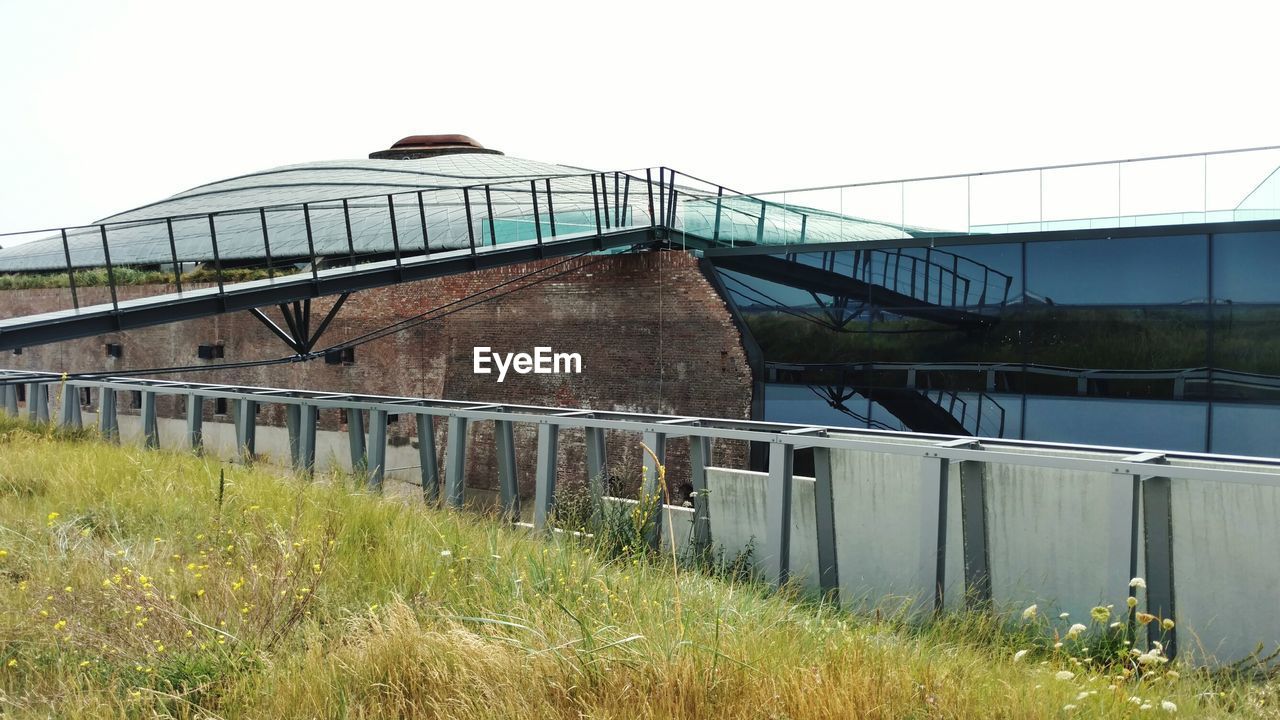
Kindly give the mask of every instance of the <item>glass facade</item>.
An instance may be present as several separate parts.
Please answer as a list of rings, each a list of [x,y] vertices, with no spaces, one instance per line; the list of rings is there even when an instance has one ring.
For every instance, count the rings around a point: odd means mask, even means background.
[[[1014,240],[918,247],[831,250],[771,255],[717,254],[710,258],[725,292],[764,358],[764,419],[1011,438],[1269,456],[1280,455],[1280,237],[1278,231],[1189,234],[1174,228],[1140,237]]]

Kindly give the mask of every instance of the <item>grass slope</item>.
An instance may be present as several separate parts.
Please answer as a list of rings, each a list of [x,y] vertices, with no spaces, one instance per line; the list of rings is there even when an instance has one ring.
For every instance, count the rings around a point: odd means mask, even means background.
[[[1047,648],[1013,659],[1029,640],[974,615],[914,627],[887,619],[862,618],[746,583],[731,583],[645,558],[611,559],[577,540],[544,538],[473,515],[434,510],[364,494],[338,479],[322,483],[283,478],[267,469],[223,465],[213,459],[105,445],[88,436],[73,438],[0,420],[0,717],[522,718],[960,718],[1147,717],[1171,701],[1185,717],[1264,713],[1277,698],[1267,686],[1185,672],[1116,678],[1116,666],[1094,668]]]

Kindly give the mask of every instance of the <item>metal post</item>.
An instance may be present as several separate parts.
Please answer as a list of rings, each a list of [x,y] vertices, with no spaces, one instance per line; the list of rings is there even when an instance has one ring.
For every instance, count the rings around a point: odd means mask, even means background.
[[[650,218],[650,223],[651,227],[656,226],[656,217],[654,204],[653,185],[653,181],[650,167],[645,169],[648,205],[648,211]]]
[[[144,445],[148,448],[158,448],[160,444],[158,432],[158,422],[156,414],[156,401],[155,392],[144,390],[141,394],[141,417]]]
[[[513,520],[518,518],[520,514],[517,469],[514,442],[513,422],[507,420],[496,420],[494,429],[495,435],[496,455],[502,512],[505,518]]]
[[[601,191],[600,195],[601,199],[602,214],[604,219],[604,223],[605,229],[611,229],[612,225],[609,216],[608,191],[607,177],[606,173],[600,173],[600,179]],[[616,191],[616,183],[615,185],[615,193]]]
[[[423,242],[424,255],[429,255],[429,244],[427,224],[425,213],[425,207],[423,197],[423,191],[417,191],[418,205]]]
[[[987,513],[985,500],[986,470],[985,462],[966,461],[959,464],[960,482],[962,535],[963,541],[966,605],[971,608],[984,608],[989,606],[992,600],[992,588],[990,571]]]
[[[658,548],[661,538],[663,505],[666,499],[663,495],[663,489],[660,482],[658,465],[665,465],[666,433],[647,431],[642,434],[642,442],[652,453],[644,452],[642,457],[643,469],[642,494],[640,499],[642,503],[654,503],[654,515],[646,535],[649,545],[654,548]]]
[[[549,529],[549,519],[553,507],[557,476],[557,458],[559,425],[543,422],[538,425],[537,451],[535,477],[535,493],[534,526],[537,530]]]
[[[1172,528],[1171,478],[1155,476],[1144,478],[1141,484],[1145,542],[1145,561],[1147,612],[1161,619],[1175,620],[1174,564]],[[1148,642],[1159,641],[1163,643],[1165,655],[1172,660],[1177,654],[1176,626],[1166,632],[1157,620],[1148,625]]]
[[[463,193],[464,205],[467,224],[467,228],[470,250],[472,255],[476,255],[476,245],[470,199],[469,194],[469,188],[463,187]]]
[[[767,582],[780,586],[788,582],[790,570],[792,485],[793,487],[793,445],[775,441],[770,444],[768,481],[765,504],[766,526],[766,548],[764,562]]]
[[[311,274],[314,281],[318,281],[318,260],[316,256],[311,220],[309,210],[309,203],[303,203],[304,222],[310,260]]]
[[[496,230],[490,185],[484,185],[485,197],[488,216],[488,222],[491,245],[497,246]]]
[[[693,493],[694,521],[692,542],[695,552],[700,554],[708,551],[711,546],[711,523],[709,515],[709,501],[706,469],[710,461],[711,455],[710,438],[699,436],[689,436],[690,479]]]
[[[17,386],[13,384],[6,384],[0,387],[0,396],[3,400],[3,404],[5,411],[10,417],[17,418],[19,414],[17,396]]]
[[[416,427],[418,438],[422,489],[424,502],[433,506],[438,503],[440,494],[440,479],[435,441],[434,416],[424,413],[416,415]]]
[[[308,474],[314,472],[315,464],[317,429],[317,408],[313,405],[305,403],[299,406],[299,417],[298,468],[301,472]]]
[[[398,271],[402,266],[401,253],[395,212],[393,194],[388,194],[387,199],[395,262]]]
[[[79,388],[69,383],[63,383],[59,423],[61,427],[79,429],[83,426],[79,394]]]
[[[1136,596],[1137,590],[1129,587],[1130,580],[1138,574],[1140,527],[1140,504],[1142,500],[1142,478],[1136,475],[1130,478],[1117,477],[1111,490],[1109,520],[1109,545],[1112,549],[1108,564],[1108,586],[1118,590],[1122,587],[1126,596]],[[1160,463],[1165,457],[1159,453],[1142,453],[1124,459],[1128,461],[1148,463]]]
[[[347,432],[349,444],[350,462],[353,473],[359,473],[366,468],[366,443],[363,411],[357,408],[348,408],[346,412],[347,422]]]
[[[603,428],[591,427],[584,428],[587,483],[592,503],[592,519],[593,525],[601,520],[602,507],[601,503],[606,491],[605,483],[606,465],[606,432]]]
[[[553,239],[557,236],[555,218],[550,178],[545,178],[545,187],[547,198],[547,205],[549,218],[550,234]]]
[[[387,414],[386,410],[370,409],[369,414],[369,432],[367,454],[367,485],[369,489],[381,491],[384,483],[386,464],[387,432]]]
[[[344,197],[342,204],[346,237],[349,250],[349,264],[354,267],[356,254],[351,224],[350,213],[348,200]]]
[[[105,440],[118,441],[119,435],[117,412],[117,398],[115,389],[103,387],[100,391],[99,414],[99,431]]]
[[[598,236],[602,234],[601,214],[600,209],[599,194],[596,179],[596,175],[592,173],[591,178],[592,196],[594,212],[594,217],[596,229],[596,235]]]
[[[108,281],[112,303],[113,312],[118,313],[118,301],[113,268],[110,258],[107,235],[107,231],[104,225],[99,225],[101,240],[104,256],[104,261],[108,277]]]
[[[765,215],[767,207],[765,200],[760,200],[761,207],[757,225],[756,240],[757,245],[763,245],[765,223]]]
[[[208,222],[210,231],[212,252],[214,260],[218,291],[219,296],[224,295],[224,287],[222,266],[217,241],[214,217],[211,212],[208,216]]]
[[[256,411],[257,405],[256,401],[248,398],[241,398],[237,404],[236,431],[238,456],[246,462],[253,460],[256,446]]]
[[[820,585],[823,595],[839,600],[839,581],[833,484],[832,479],[831,450],[827,448],[813,448],[815,471],[815,495],[818,568]]]
[[[270,249],[268,226],[267,227],[265,208],[259,208],[260,226],[263,239],[264,249],[264,255],[267,267],[269,278],[274,278],[274,273],[273,260]]]
[[[533,214],[537,245],[540,247],[543,241],[541,223],[538,202],[538,191],[536,185],[536,180],[531,180],[530,182]]]
[[[945,581],[946,549],[947,494],[949,483],[949,459],[929,455],[921,460],[921,484],[922,504],[921,519],[920,568],[933,568],[933,612],[940,612],[943,606]]]
[[[446,452],[445,501],[448,507],[461,508],[464,500],[467,421],[466,417],[452,416],[448,419],[447,427]]]
[[[631,176],[628,174],[624,176],[624,182],[621,205],[619,210],[620,214],[619,227],[627,226],[628,221],[628,212],[630,208],[629,201],[629,189]]]
[[[296,471],[300,470],[300,452],[301,444],[300,437],[301,411],[299,405],[287,404],[285,408],[285,417],[288,439],[290,462],[291,467]]]
[[[49,419],[47,385],[43,383],[32,383],[28,385],[27,400],[28,420],[34,423],[41,424],[47,423]]]
[[[79,307],[77,288],[74,275],[74,269],[72,264],[67,233],[65,227],[61,231],[61,236],[68,276],[69,286],[73,301],[73,307],[78,310]]]
[[[186,424],[188,445],[192,450],[199,451],[203,445],[203,420],[204,398],[196,393],[187,394]]]
[[[713,233],[713,241],[718,242],[720,237],[720,231],[722,211],[722,206],[724,187],[718,186],[715,210]]]

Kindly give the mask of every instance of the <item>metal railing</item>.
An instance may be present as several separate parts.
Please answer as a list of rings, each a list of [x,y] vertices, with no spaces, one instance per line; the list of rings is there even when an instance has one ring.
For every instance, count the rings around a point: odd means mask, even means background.
[[[1161,617],[1174,617],[1173,544],[1169,505],[1171,479],[1280,487],[1280,459],[1274,459],[919,434],[738,420],[368,395],[125,378],[65,381],[56,373],[0,371],[1,408],[18,414],[17,384],[24,384],[29,418],[41,423],[50,420],[50,386],[59,390],[58,424],[75,427],[82,425],[80,388],[99,389],[98,424],[104,436],[119,438],[117,392],[135,392],[140,401],[142,435],[147,446],[160,446],[156,395],[185,397],[187,447],[202,446],[204,403],[212,398],[234,403],[237,446],[244,457],[251,457],[255,448],[257,406],[271,404],[286,406],[293,460],[299,471],[314,469],[318,410],[329,409],[346,413],[352,466],[367,468],[369,486],[380,489],[385,475],[388,413],[414,416],[419,438],[433,438],[436,419],[447,422],[442,498],[448,507],[461,508],[465,496],[467,424],[494,422],[501,508],[508,518],[520,516],[514,423],[537,425],[533,526],[541,531],[550,528],[556,491],[558,445],[562,430],[579,427],[586,433],[585,473],[594,482],[605,473],[605,431],[638,434],[663,463],[668,438],[689,438],[691,479],[695,494],[693,543],[706,547],[711,541],[706,489],[711,440],[768,442],[769,468],[765,500],[767,523],[763,561],[768,579],[781,584],[790,578],[793,459],[798,448],[814,451],[818,572],[824,592],[840,591],[835,541],[840,528],[833,504],[833,475],[832,451],[858,451],[919,458],[924,494],[921,546],[930,565],[936,561],[933,607],[941,610],[946,578],[948,492],[955,479],[961,486],[965,599],[982,604],[991,600],[983,479],[990,464],[1105,474],[1115,481],[1109,512],[1117,537],[1128,540],[1128,553],[1119,553],[1108,573],[1118,583],[1132,577],[1139,551],[1139,532],[1144,530],[1148,612]],[[434,442],[419,442],[424,500],[441,500],[441,478]],[[657,464],[646,456],[642,491],[650,496],[659,493]],[[952,463],[959,463],[958,478],[951,477]],[[1165,643],[1176,653],[1176,641],[1168,636]],[[1138,503],[1145,508],[1140,529]],[[363,412],[369,415],[366,439]]]

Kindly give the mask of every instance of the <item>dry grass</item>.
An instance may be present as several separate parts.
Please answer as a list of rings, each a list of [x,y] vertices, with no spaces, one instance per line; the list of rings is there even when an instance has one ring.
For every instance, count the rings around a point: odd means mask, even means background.
[[[1184,671],[1115,679],[1116,667],[1076,665],[1067,654],[1038,649],[1016,662],[1013,654],[1031,640],[981,615],[954,617],[917,627],[886,619],[862,618],[750,584],[730,583],[690,571],[673,576],[669,560],[615,559],[574,540],[545,539],[483,518],[391,502],[359,491],[340,478],[313,483],[201,458],[69,439],[0,420],[0,717],[495,718],[972,718],[1145,717],[1172,701],[1182,716],[1262,715],[1280,697],[1267,686]]]

